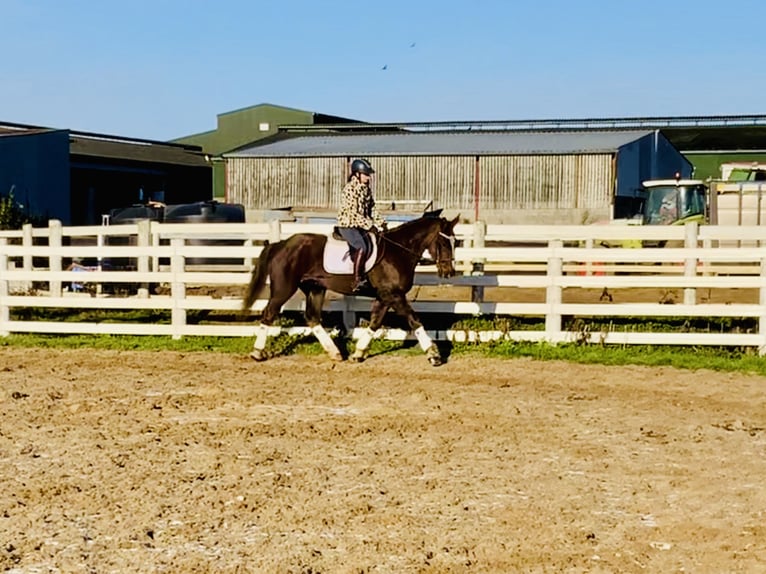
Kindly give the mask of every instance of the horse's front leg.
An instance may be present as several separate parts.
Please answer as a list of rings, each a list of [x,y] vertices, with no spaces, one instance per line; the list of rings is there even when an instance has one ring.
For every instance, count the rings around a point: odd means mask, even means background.
[[[443,362],[441,355],[437,346],[427,333],[418,318],[407,298],[403,295],[395,295],[393,300],[390,304],[395,312],[406,319],[411,330],[417,339],[422,349],[426,354],[429,361],[432,366],[440,366]]]
[[[373,302],[371,309],[370,323],[362,332],[356,343],[354,352],[349,358],[355,361],[360,362],[366,359],[369,346],[374,336],[375,331],[382,325],[383,319],[388,308],[388,306],[382,302],[380,298],[376,298]]]

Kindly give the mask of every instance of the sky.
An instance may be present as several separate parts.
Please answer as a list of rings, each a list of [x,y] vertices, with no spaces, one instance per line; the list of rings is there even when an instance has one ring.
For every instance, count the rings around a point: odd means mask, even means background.
[[[0,0],[0,121],[163,141],[215,129],[217,114],[266,103],[371,122],[498,121],[538,119],[766,114],[766,31],[766,3],[762,0],[500,0],[444,1],[225,0]]]

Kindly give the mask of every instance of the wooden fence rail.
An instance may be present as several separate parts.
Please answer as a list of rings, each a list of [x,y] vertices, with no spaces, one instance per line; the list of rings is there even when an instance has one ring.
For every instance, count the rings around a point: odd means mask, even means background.
[[[427,325],[434,315],[533,317],[544,319],[544,330],[476,331],[446,328],[429,331],[436,340],[486,340],[504,338],[516,340],[613,344],[649,344],[747,346],[766,352],[766,227],[674,226],[487,226],[481,223],[457,225],[456,277],[446,281],[436,278],[434,267],[419,267],[415,287],[434,290],[427,300],[417,299],[413,305]],[[255,336],[254,322],[201,323],[189,320],[189,312],[238,312],[252,266],[266,240],[273,242],[299,232],[329,233],[330,225],[275,222],[255,224],[168,224],[145,221],[132,225],[65,227],[52,220],[47,228],[26,227],[18,231],[0,231],[0,335],[29,332],[168,335],[175,338],[200,335]],[[747,332],[648,332],[605,330],[594,332],[566,327],[575,320],[612,319],[634,317],[639,324],[647,317],[682,317],[693,319],[720,317],[751,319],[755,326]],[[23,309],[169,310],[170,323],[25,320]],[[674,304],[663,302],[569,302],[565,296],[571,290],[626,291],[637,288],[681,291],[684,296]],[[361,296],[328,299],[325,310],[342,313],[344,325],[354,337],[360,313],[369,311],[370,300]],[[709,303],[698,298],[700,290],[750,290],[753,295],[748,302]],[[633,241],[667,241],[679,247],[653,248],[602,247]],[[540,294],[537,302],[514,301],[514,290],[531,290]],[[296,298],[286,304],[285,309],[303,310],[303,300]],[[389,328],[382,335],[399,340],[408,334]],[[224,296],[214,294],[217,287],[229,289]],[[266,301],[258,300],[253,309],[260,310]],[[213,294],[199,294],[201,285]]]

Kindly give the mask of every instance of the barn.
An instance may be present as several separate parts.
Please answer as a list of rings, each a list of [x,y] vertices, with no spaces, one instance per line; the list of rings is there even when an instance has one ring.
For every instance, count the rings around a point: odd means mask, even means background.
[[[225,154],[228,200],[245,205],[252,220],[278,210],[290,209],[297,215],[326,216],[337,209],[339,192],[347,177],[349,161],[358,156],[370,159],[376,170],[375,191],[379,207],[388,212],[414,212],[426,206],[445,209],[450,215],[461,214],[464,219],[503,223],[548,223],[579,224],[629,216],[636,211],[638,187],[644,179],[691,175],[692,165],[659,130],[636,129],[628,130],[443,131],[437,132],[394,130],[388,132],[284,133]]]
[[[13,124],[0,124],[0,194],[12,193],[16,201],[23,206],[29,217],[37,219],[58,219],[67,225],[88,225],[101,223],[103,215],[115,208],[124,207],[153,198],[168,203],[183,203],[206,200],[212,198],[212,174],[211,167],[200,147],[109,135]]]
[[[226,176],[221,154],[246,145],[252,145],[257,141],[278,134],[281,125],[297,125],[318,127],[326,125],[341,126],[347,124],[359,125],[359,121],[346,118],[266,103],[261,103],[255,105],[222,113],[217,115],[215,129],[178,138],[172,141],[176,143],[198,146],[211,158],[213,166],[213,192],[216,199],[224,200],[226,195]]]

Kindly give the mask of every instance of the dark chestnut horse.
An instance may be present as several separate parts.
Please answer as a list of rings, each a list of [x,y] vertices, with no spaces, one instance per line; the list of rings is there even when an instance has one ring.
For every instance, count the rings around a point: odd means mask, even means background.
[[[369,326],[358,339],[351,359],[363,361],[374,332],[381,327],[384,316],[389,308],[405,318],[432,365],[440,365],[442,361],[438,348],[427,334],[406,297],[413,284],[415,269],[426,250],[435,262],[440,277],[454,276],[454,228],[459,218],[450,221],[440,216],[440,210],[402,224],[379,235],[377,260],[367,275],[370,288],[358,294],[373,297]],[[270,327],[278,316],[283,305],[300,289],[306,296],[305,318],[323,347],[334,360],[342,360],[342,355],[321,323],[321,313],[326,290],[347,295],[352,294],[353,274],[330,274],[323,267],[323,254],[328,237],[320,234],[302,233],[264,247],[253,270],[251,280],[243,300],[243,310],[248,312],[269,279],[270,291],[268,301],[262,313],[261,320],[251,356],[258,361],[267,358],[264,351]]]

